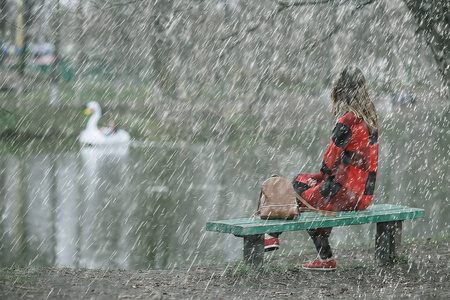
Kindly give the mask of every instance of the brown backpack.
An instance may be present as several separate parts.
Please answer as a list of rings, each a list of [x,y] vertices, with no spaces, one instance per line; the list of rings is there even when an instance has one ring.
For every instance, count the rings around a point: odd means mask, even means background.
[[[255,216],[259,215],[261,219],[293,219],[299,217],[300,213],[306,211],[320,213],[329,216],[336,216],[336,214],[331,211],[319,210],[313,207],[297,193],[295,191],[290,181],[277,175],[273,175],[263,182],[258,203],[258,208],[254,215]],[[307,207],[298,207],[297,203],[297,199]]]

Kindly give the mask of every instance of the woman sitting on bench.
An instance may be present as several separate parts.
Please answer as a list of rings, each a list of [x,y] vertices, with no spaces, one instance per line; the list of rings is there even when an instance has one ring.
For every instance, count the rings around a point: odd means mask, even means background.
[[[333,130],[329,146],[325,154],[322,166],[319,174],[303,173],[296,176],[293,181],[294,188],[298,194],[314,207],[318,209],[337,211],[361,210],[367,208],[372,202],[377,172],[378,156],[378,125],[376,109],[369,96],[366,88],[365,79],[361,71],[356,67],[350,66],[343,69],[334,83],[331,94],[332,102],[332,113],[339,118]],[[332,253],[328,240],[332,227],[308,230],[309,235],[313,241],[318,253],[318,258],[314,262],[302,265],[304,269],[319,270],[335,270],[337,265]],[[279,249],[278,233],[265,234],[265,251]]]

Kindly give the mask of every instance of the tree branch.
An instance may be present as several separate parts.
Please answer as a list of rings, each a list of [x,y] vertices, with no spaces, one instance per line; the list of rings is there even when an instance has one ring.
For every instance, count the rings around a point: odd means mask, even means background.
[[[142,2],[142,0],[130,0],[130,1],[122,3],[113,3],[106,6],[107,4],[106,2],[101,8],[98,4],[94,3],[92,5],[98,9],[107,10],[112,9],[115,7],[120,6],[124,6],[137,3],[140,2]],[[93,2],[95,1],[91,0],[91,2]]]
[[[263,24],[268,21],[275,18],[279,14],[283,11],[287,9],[310,5],[316,5],[327,4],[337,2],[334,0],[319,0],[315,1],[301,1],[293,2],[277,1],[278,7],[275,11],[270,14],[265,18],[252,26],[245,28],[241,30],[237,30],[221,38],[222,41],[238,36],[240,36],[231,46],[229,49],[233,48],[241,42],[244,38],[246,34],[256,30]],[[325,41],[329,39],[341,29],[342,25],[338,25],[332,30],[323,38],[315,42],[311,45],[306,46],[301,49],[302,50],[309,48],[310,50],[320,43]],[[352,16],[359,10],[377,1],[378,0],[370,0],[363,3],[357,5],[350,15]],[[346,4],[349,0],[344,1],[338,4],[339,5]],[[223,56],[224,52],[220,55]]]
[[[418,31],[422,31],[425,42],[429,47],[432,53],[438,68],[450,92],[450,38],[448,24],[449,17],[445,13],[448,9],[450,5],[443,3],[440,11],[438,7],[434,7],[434,13],[433,14],[423,6],[421,2],[409,0],[403,0],[403,1],[416,20],[418,28]],[[442,27],[441,32],[439,32],[437,28]],[[446,97],[450,98],[450,94],[448,92]]]
[[[301,51],[314,49],[317,45],[324,42],[329,39],[334,35],[341,30],[343,24],[337,24],[326,36],[321,39],[314,42],[310,45],[308,45],[300,49]],[[378,0],[370,0],[366,2],[358,5],[357,5],[354,10],[350,13],[350,17],[351,17],[356,14],[357,11],[363,8],[368,5],[372,4]]]
[[[2,107],[0,107],[0,112],[5,113],[3,114],[7,114],[14,115],[14,113]]]
[[[279,10],[283,10],[287,8],[293,7],[297,7],[304,6],[325,4],[335,2],[335,0],[320,0],[316,1],[302,1],[290,2],[278,1],[279,9]]]

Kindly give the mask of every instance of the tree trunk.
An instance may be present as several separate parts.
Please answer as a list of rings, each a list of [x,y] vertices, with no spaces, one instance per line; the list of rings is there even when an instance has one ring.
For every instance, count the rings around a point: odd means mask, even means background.
[[[450,2],[438,0],[429,0],[425,1],[417,0],[404,0],[404,2],[417,21],[418,25],[418,31],[423,33],[424,38],[432,53],[438,68],[443,78],[447,91],[447,98],[450,102],[450,25]]]
[[[56,3],[54,15],[54,21],[53,25],[54,31],[53,35],[54,47],[54,59],[52,65],[51,77],[50,90],[50,97],[49,104],[53,106],[57,106],[60,104],[59,89],[59,81],[58,66],[60,58],[59,50],[60,48],[60,30],[61,26],[60,9],[60,4],[59,0],[56,0]]]
[[[0,37],[2,37],[2,39],[0,41],[0,47],[5,41],[3,40],[6,35],[5,28],[6,30],[6,14],[7,0],[0,0]],[[0,50],[0,67],[2,66],[4,58],[3,50],[1,48]]]
[[[176,99],[176,81],[173,74],[171,74],[170,57],[171,42],[166,35],[166,23],[169,22],[169,16],[173,9],[173,0],[168,0],[166,1],[158,1],[154,6],[154,14],[159,16],[155,20],[154,24],[155,32],[151,49],[153,56],[153,69],[155,74],[155,78],[164,95],[172,99]]]
[[[78,0],[76,15],[77,15],[77,30],[76,34],[77,38],[77,50],[75,66],[76,70],[74,88],[75,90],[74,105],[80,105],[82,100],[81,96],[83,84],[82,83],[83,78],[85,61],[86,59],[84,50],[85,40],[85,32],[84,25],[85,21],[84,6],[84,0]]]
[[[18,0],[17,16],[16,27],[17,25],[16,32],[16,47],[20,48],[21,50],[19,57],[18,55],[17,67],[20,78],[23,79],[25,71],[25,62],[26,62],[24,49],[26,49],[26,44],[27,42],[25,38],[25,31],[26,31],[24,23],[24,4],[22,0]],[[21,88],[19,88],[19,91],[21,91]]]
[[[21,79],[24,80],[25,72],[28,56],[27,49],[31,39],[29,32],[30,32],[29,27],[30,28],[33,21],[33,16],[32,12],[34,4],[33,0],[18,0],[18,5],[17,28],[17,33],[16,46],[21,47],[21,52],[18,58],[18,72]]]

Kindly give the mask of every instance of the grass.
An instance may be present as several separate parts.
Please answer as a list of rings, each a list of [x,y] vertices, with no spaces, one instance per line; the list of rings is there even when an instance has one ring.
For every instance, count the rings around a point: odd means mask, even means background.
[[[401,253],[396,257],[395,262],[399,264],[406,264],[411,262],[410,256],[409,253],[405,252]]]
[[[69,148],[76,142],[78,135],[84,128],[88,118],[83,113],[85,107],[73,105],[66,101],[57,107],[52,107],[47,102],[48,94],[44,88],[29,93],[21,97],[0,94],[2,105],[0,128],[1,139],[6,141],[11,151],[15,147],[39,145],[47,141],[53,142],[50,148],[45,150],[65,149]],[[152,138],[152,140],[167,140],[183,135],[182,130],[178,129],[167,122],[162,122],[152,116],[153,110],[140,107],[132,109],[121,106],[108,105],[99,97],[91,98],[104,104],[104,117],[99,121],[99,126],[106,126],[111,118],[120,127],[130,132],[133,139],[142,140]],[[66,97],[63,88],[62,98]]]
[[[82,103],[76,104],[73,83],[60,82],[60,103],[57,107],[49,105],[50,88],[47,82],[35,82],[30,90],[18,96],[11,93],[0,93],[0,140],[6,140],[10,151],[25,145],[31,147],[38,146],[48,141],[53,145],[45,151],[58,151],[70,148],[77,143],[77,137],[84,128],[88,118],[83,113],[85,106],[81,104],[90,101],[98,101],[103,108],[103,116],[99,122],[99,126],[107,126],[110,120],[114,120],[118,127],[128,131],[134,140],[141,141],[203,143],[210,141],[219,143],[226,142],[239,149],[255,146],[255,142],[262,139],[271,144],[286,147],[295,144],[295,140],[288,138],[294,135],[297,129],[289,118],[280,118],[279,114],[283,112],[278,108],[276,113],[265,119],[264,123],[270,122],[276,125],[262,131],[260,126],[265,114],[256,108],[251,110],[241,109],[247,99],[230,99],[230,95],[224,90],[217,87],[204,87],[194,95],[184,99],[161,99],[156,97],[152,87],[127,85],[119,91],[115,90],[113,83],[105,81],[96,81],[84,85],[80,98]],[[326,128],[327,135],[330,128]],[[214,95],[212,100],[210,95]]]
[[[0,268],[0,286],[19,286],[24,284],[31,285],[29,284],[35,285],[39,283],[39,279],[38,277],[41,273],[43,267],[27,267],[23,268],[15,267],[11,267],[7,268]]]
[[[266,255],[263,268],[259,271],[254,269],[242,260],[238,260],[232,263],[230,267],[227,267],[225,274],[228,276],[236,278],[244,278],[246,277],[253,278],[261,276],[270,276],[283,273],[288,273],[309,272],[302,269],[301,264],[292,262],[287,256],[277,257],[273,255]],[[361,273],[367,271],[367,269],[373,269],[378,267],[378,265],[375,261],[365,262],[354,260],[344,259],[339,261],[338,267],[336,272],[354,272]],[[426,240],[416,239],[408,239],[403,242],[404,246],[425,242],[436,244],[448,243],[450,239],[449,234],[440,234]],[[404,251],[399,253],[395,261],[395,264],[409,264],[417,262],[411,258],[409,251]],[[338,248],[347,248],[352,247],[352,244],[340,244]],[[372,249],[371,244],[365,244],[363,245],[358,245],[358,247]],[[292,253],[294,257],[298,257],[299,253]],[[307,252],[308,255],[314,252],[313,250]]]
[[[42,288],[43,283],[45,283],[42,278],[42,275],[46,269],[47,270],[52,269],[47,267],[11,267],[7,268],[0,268],[0,299],[8,299],[9,296],[14,295],[18,293],[22,294],[22,297],[27,298],[27,293],[30,289],[31,286],[33,290],[38,290]]]
[[[302,269],[301,264],[298,264],[283,260],[281,261],[276,261],[270,260],[264,262],[263,268],[259,271],[254,269],[243,261],[236,261],[233,266],[226,270],[226,275],[230,277],[239,278],[249,277],[252,278],[262,276],[270,276],[283,273],[288,273],[311,272]],[[334,272],[354,272],[359,273],[367,271],[367,269],[373,269],[378,267],[377,262],[366,263],[368,262],[342,260],[339,264],[337,270]],[[412,262],[408,253],[400,253],[396,260],[396,264],[407,264]]]
[[[261,270],[254,270],[251,266],[246,264],[243,260],[237,260],[231,264],[233,265],[226,269],[226,275],[232,277],[240,278],[241,277],[247,277],[270,276],[276,274],[292,272],[295,273],[303,271],[300,264],[294,263],[288,259],[289,255],[267,255],[266,253],[264,260],[264,264]],[[295,258],[299,256],[294,254]]]

